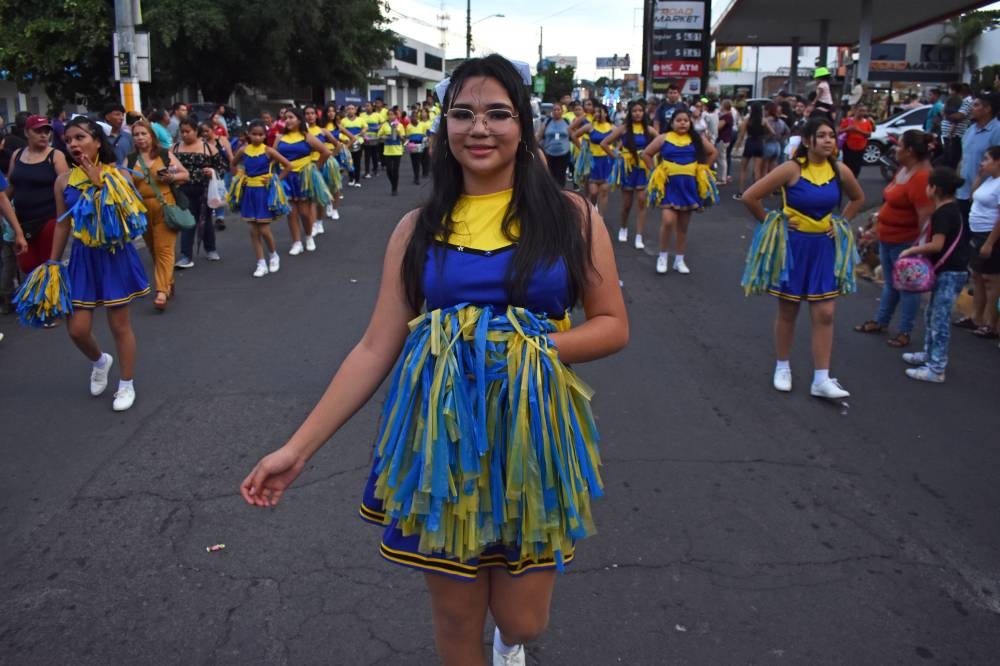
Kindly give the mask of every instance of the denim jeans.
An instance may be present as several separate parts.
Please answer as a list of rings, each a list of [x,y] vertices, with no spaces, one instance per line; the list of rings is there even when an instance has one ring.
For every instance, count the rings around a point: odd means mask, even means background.
[[[884,282],[879,309],[875,319],[882,327],[888,327],[897,306],[901,304],[900,315],[900,320],[898,329],[900,333],[910,334],[913,329],[921,298],[920,293],[899,291],[894,288],[892,277],[894,264],[903,250],[913,245],[909,242],[903,243],[885,243],[879,240],[879,253]]]
[[[925,318],[926,328],[924,349],[927,357],[926,364],[934,373],[943,374],[947,367],[953,305],[968,279],[968,274],[963,270],[937,273],[935,286],[926,309]]]
[[[194,259],[194,255],[196,235],[200,235],[206,252],[216,251],[216,242],[214,225],[206,203],[206,186],[188,183],[179,187],[188,198],[189,205],[188,209],[195,218],[197,223],[194,228],[181,231],[180,240],[181,255],[190,259]]]

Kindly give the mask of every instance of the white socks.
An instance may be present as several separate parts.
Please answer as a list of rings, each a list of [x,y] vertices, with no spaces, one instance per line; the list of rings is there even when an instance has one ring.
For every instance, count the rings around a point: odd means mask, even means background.
[[[776,363],[776,370],[790,370],[790,360],[777,360]]]
[[[675,254],[674,264],[676,265],[679,263],[683,262],[684,258],[684,254]]]
[[[659,251],[659,258],[664,259],[662,260],[666,261],[668,257],[668,252],[661,251],[660,253]]]
[[[92,363],[92,367],[99,370],[103,370],[107,365],[108,360],[109,356],[107,353],[102,353],[100,358],[96,361]]]
[[[813,384],[820,384],[824,382],[829,379],[829,369],[815,369],[814,372]]]
[[[123,379],[119,381],[119,390],[128,389],[133,389],[133,380],[123,380]]]
[[[502,640],[499,628],[495,628],[493,647],[496,652],[502,655],[508,655],[518,650],[519,644],[511,646],[506,645]]]

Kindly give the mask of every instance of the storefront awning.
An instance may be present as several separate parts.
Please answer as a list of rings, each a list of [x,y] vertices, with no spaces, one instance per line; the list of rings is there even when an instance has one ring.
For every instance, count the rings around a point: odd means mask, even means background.
[[[835,2],[816,2],[798,0],[717,0],[712,3],[714,12],[712,38],[718,45],[783,46],[791,45],[796,37],[800,45],[821,45],[824,26],[828,45],[853,45],[859,42],[859,31],[862,21],[862,0],[839,0]],[[871,42],[879,42],[984,6],[991,2],[961,0],[875,0],[872,4]]]

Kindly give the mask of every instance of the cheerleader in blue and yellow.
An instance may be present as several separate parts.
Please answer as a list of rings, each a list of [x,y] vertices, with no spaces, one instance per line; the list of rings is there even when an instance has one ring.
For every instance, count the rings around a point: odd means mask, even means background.
[[[319,162],[320,156],[319,151],[314,150],[309,154],[312,160],[327,186],[330,195],[328,201],[324,204],[316,203],[315,220],[311,235],[316,236],[325,233],[324,222],[324,217],[328,216],[332,219],[339,219],[339,215],[336,211],[341,187],[341,175],[336,157],[340,153],[341,144],[332,131],[322,125],[317,107],[308,104],[303,110],[309,134],[326,145],[330,152],[330,158],[323,162],[321,167]]]
[[[610,186],[609,179],[611,175],[613,163],[613,158],[601,145],[602,141],[610,136],[615,128],[609,119],[607,108],[601,104],[594,104],[593,120],[583,124],[571,134],[573,141],[577,143],[583,153],[587,149],[582,146],[581,141],[587,141],[591,158],[589,173],[587,177],[587,192],[591,203],[595,205],[601,214],[605,212]]]
[[[588,405],[592,392],[568,366],[610,355],[627,344],[628,324],[610,239],[602,219],[582,197],[561,190],[537,155],[526,76],[500,55],[463,61],[442,91],[446,121],[434,138],[432,192],[425,207],[404,215],[387,244],[379,295],[367,331],[342,364],[314,410],[284,446],[261,459],[240,485],[245,502],[260,507],[276,505],[312,455],[371,399],[384,379],[391,374],[369,480],[362,499],[361,518],[380,527],[382,558],[421,572],[430,594],[436,644],[444,665],[484,664],[482,638],[488,612],[494,619],[493,663],[525,664],[524,643],[537,637],[547,625],[556,572],[572,561],[577,542],[593,532],[591,501],[602,495],[595,422]],[[571,327],[567,310],[580,300],[587,320]]]
[[[292,164],[276,150],[266,145],[267,128],[262,120],[254,120],[249,124],[247,133],[248,143],[240,147],[233,159],[233,168],[241,167],[229,188],[228,201],[231,208],[240,212],[241,217],[249,226],[250,235],[257,262],[253,277],[258,278],[280,270],[280,260],[270,226],[277,217],[289,213],[290,208],[282,182],[291,174]],[[265,243],[270,256],[265,262],[264,247]],[[275,165],[280,167],[280,174],[275,173]]]
[[[622,205],[618,241],[624,243],[628,241],[628,221],[634,198],[638,206],[636,232],[634,240],[635,249],[644,250],[643,236],[647,215],[646,194],[649,172],[648,166],[642,158],[642,153],[650,142],[657,137],[655,130],[650,126],[644,104],[640,101],[634,101],[628,104],[627,116],[630,121],[618,127],[600,144],[603,149],[614,156],[614,164],[610,181],[612,188],[620,188],[622,192]],[[613,148],[618,143],[618,149]]]
[[[285,125],[282,134],[275,144],[276,150],[291,163],[292,172],[283,182],[291,210],[288,217],[290,230],[293,241],[289,254],[294,256],[303,253],[303,236],[305,250],[312,251],[317,248],[312,234],[316,204],[326,205],[330,199],[329,189],[317,168],[321,168],[330,156],[330,150],[319,140],[309,133],[303,112],[297,109],[288,109],[285,115]],[[311,156],[313,151],[319,152],[319,159],[314,162]]]
[[[62,280],[63,272],[60,261],[70,234],[74,237],[68,266],[65,270],[65,293],[69,305],[60,309],[68,315],[67,330],[73,342],[91,362],[90,394],[97,397],[106,390],[110,370],[116,359],[103,351],[92,333],[93,310],[101,305],[106,308],[109,327],[114,338],[121,378],[113,402],[114,411],[124,411],[131,407],[135,399],[133,376],[137,342],[130,322],[129,303],[150,293],[150,285],[133,242],[146,230],[147,222],[143,200],[130,180],[117,167],[114,147],[100,126],[83,116],[78,116],[67,123],[64,138],[73,165],[69,172],[58,177],[55,186],[57,220],[50,260],[35,271],[47,271],[50,287]],[[33,272],[24,287],[37,275]]]
[[[829,117],[812,117],[803,129],[801,143],[792,159],[777,167],[747,190],[741,199],[760,224],[752,242],[742,283],[747,294],[768,292],[778,298],[778,311],[774,329],[777,360],[773,380],[774,389],[785,392],[792,390],[792,376],[789,363],[797,315],[802,301],[809,303],[814,371],[810,392],[813,396],[834,399],[846,398],[849,394],[830,374],[836,296],[855,291],[854,272],[857,255],[849,222],[863,206],[864,195],[851,170],[836,159],[837,131]],[[767,213],[762,200],[779,187],[782,192],[782,210]],[[849,200],[841,215],[836,214],[844,194]]]
[[[345,109],[345,114],[340,123],[341,130],[350,134],[353,139],[350,144],[351,163],[352,167],[350,174],[350,186],[357,188],[362,187],[360,183],[364,140],[364,132],[367,127],[366,119],[359,115],[357,107],[352,104],[348,104]]]
[[[691,215],[693,211],[702,209],[707,200],[717,200],[714,178],[709,167],[715,160],[716,150],[713,144],[693,128],[689,109],[676,109],[670,120],[670,130],[653,140],[643,153],[643,158],[651,171],[647,195],[647,204],[663,208],[656,273],[663,274],[669,271],[668,254],[671,237],[676,228],[674,269],[681,274],[691,273],[684,260]],[[658,156],[661,163],[654,168],[654,160]]]

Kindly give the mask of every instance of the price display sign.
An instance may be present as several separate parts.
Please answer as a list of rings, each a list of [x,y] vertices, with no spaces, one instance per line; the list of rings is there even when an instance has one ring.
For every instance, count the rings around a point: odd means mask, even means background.
[[[700,81],[708,73],[709,39],[709,21],[707,3],[699,0],[656,0],[652,20],[651,61],[651,74],[653,93],[663,94],[671,82],[682,88],[690,88],[688,81],[696,78]]]

